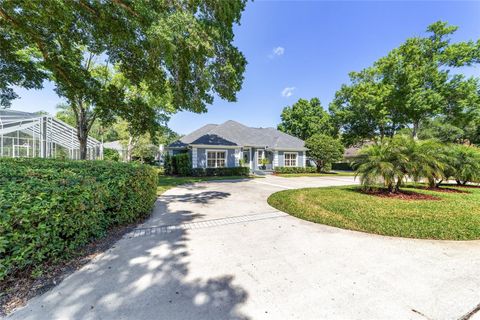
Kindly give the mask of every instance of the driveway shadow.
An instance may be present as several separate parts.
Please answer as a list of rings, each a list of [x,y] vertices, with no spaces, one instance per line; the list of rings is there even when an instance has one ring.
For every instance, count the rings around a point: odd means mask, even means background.
[[[244,289],[233,284],[235,276],[227,274],[212,278],[200,278],[188,279],[189,269],[188,230],[178,229],[171,232],[159,235],[148,235],[137,237],[126,236],[100,257],[72,275],[54,289],[34,299],[24,308],[12,314],[10,319],[184,319],[250,319],[239,311],[239,307],[247,300],[248,294]],[[196,218],[189,212],[169,212],[169,214],[181,216],[184,223]]]
[[[184,202],[205,204],[214,200],[219,200],[224,199],[230,196],[231,194],[226,192],[216,191],[206,191],[198,193],[189,193],[178,195],[162,195],[158,200],[169,203],[178,202]]]
[[[180,203],[185,204],[186,209],[191,207],[187,204],[206,204],[213,201],[224,199],[230,196],[230,193],[217,191],[204,191],[204,192],[177,194],[179,195],[162,195],[157,200],[152,214],[148,221],[147,221],[141,226],[156,226],[180,224],[191,221],[204,216],[203,214],[193,212],[189,210],[180,210],[172,211],[169,207],[176,203]]]

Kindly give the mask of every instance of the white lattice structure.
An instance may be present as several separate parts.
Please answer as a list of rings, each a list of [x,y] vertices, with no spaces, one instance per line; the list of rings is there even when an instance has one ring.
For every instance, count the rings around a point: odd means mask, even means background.
[[[79,147],[80,147],[77,136],[77,130],[71,126],[51,116],[11,110],[0,110],[0,157],[28,157],[57,158],[80,159]],[[87,141],[87,159],[93,159],[102,158],[103,151],[101,143],[95,139],[89,137]]]

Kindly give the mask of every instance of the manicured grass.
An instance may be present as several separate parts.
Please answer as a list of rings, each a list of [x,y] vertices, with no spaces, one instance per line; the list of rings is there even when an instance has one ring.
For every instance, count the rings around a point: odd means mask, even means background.
[[[175,187],[180,185],[193,183],[206,181],[221,180],[243,179],[247,179],[252,177],[238,176],[226,176],[204,177],[188,177],[166,176],[160,175],[158,180],[157,193],[158,195],[162,194],[168,190]]]
[[[355,176],[355,172],[351,171],[330,171],[332,172],[312,173],[302,173],[282,174],[276,174],[277,176],[282,177],[325,177],[346,176]]]
[[[268,203],[276,208],[299,218],[314,222],[342,228],[383,235],[413,238],[461,240],[480,239],[480,188],[458,188],[469,193],[452,193],[436,192],[410,188],[404,190],[433,195],[442,200],[409,200],[383,198],[358,192],[358,186],[349,186],[347,187],[336,187],[288,190],[275,193],[268,198]]]

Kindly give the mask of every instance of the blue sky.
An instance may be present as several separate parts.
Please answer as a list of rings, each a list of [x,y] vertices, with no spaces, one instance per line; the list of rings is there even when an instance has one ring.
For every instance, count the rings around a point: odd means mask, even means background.
[[[182,112],[173,116],[169,125],[175,131],[185,134],[207,123],[219,123],[232,119],[251,126],[273,127],[279,123],[281,110],[301,98],[319,97],[324,108],[329,104],[340,85],[348,81],[348,73],[367,67],[409,37],[423,34],[428,25],[438,20],[443,20],[460,27],[453,40],[460,41],[480,38],[480,1],[459,2],[369,1],[258,1],[248,3],[240,26],[235,27],[235,43],[245,55],[248,61],[243,88],[238,94],[238,102],[231,103],[217,99],[206,114],[197,114]],[[31,111],[44,110],[55,114],[55,105],[61,100],[55,95],[52,84],[47,84],[43,90],[37,91],[17,90],[22,98],[13,102],[12,109]],[[480,66],[462,70],[464,74],[480,76]]]

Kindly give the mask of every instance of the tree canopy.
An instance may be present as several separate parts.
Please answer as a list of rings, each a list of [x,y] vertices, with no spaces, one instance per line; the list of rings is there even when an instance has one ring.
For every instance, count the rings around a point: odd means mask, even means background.
[[[332,137],[328,135],[318,133],[313,135],[306,140],[305,145],[308,149],[307,154],[315,163],[317,167],[317,172],[325,171],[329,171],[331,164],[342,159],[344,152],[344,147],[340,140]]]
[[[297,137],[303,140],[305,140],[315,134],[320,133],[332,135],[336,135],[336,131],[332,123],[329,115],[322,107],[319,98],[313,98],[310,100],[300,99],[291,106],[288,106],[284,108],[281,114],[281,122],[278,126],[279,130]]]
[[[90,0],[70,1],[38,0],[27,1],[15,0],[5,0],[0,7],[0,103],[5,107],[17,96],[11,87],[40,88],[46,79],[56,83],[56,92],[67,99],[75,114],[81,146],[96,119],[108,122],[118,116],[128,121],[133,129],[140,131],[155,129],[159,114],[170,114],[179,110],[205,112],[208,104],[212,103],[215,95],[233,102],[242,84],[246,61],[241,52],[233,45],[233,25],[240,22],[241,14],[245,6],[245,0],[234,0],[222,2],[204,0],[194,1],[141,1],[121,0],[99,1]],[[124,81],[115,78],[119,75]]]
[[[337,92],[330,108],[336,124],[340,127],[348,144],[377,137],[390,137],[403,128],[409,128],[412,136],[417,137],[422,123],[438,117],[445,117],[453,126],[466,127],[480,108],[480,87],[478,79],[452,73],[457,68],[480,63],[480,40],[455,43],[451,43],[450,37],[458,28],[439,21],[429,26],[427,30],[429,36],[411,38],[374,63],[372,67],[350,74],[351,84],[342,86]]]

